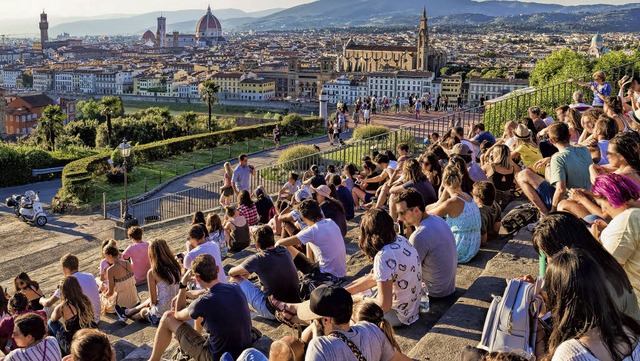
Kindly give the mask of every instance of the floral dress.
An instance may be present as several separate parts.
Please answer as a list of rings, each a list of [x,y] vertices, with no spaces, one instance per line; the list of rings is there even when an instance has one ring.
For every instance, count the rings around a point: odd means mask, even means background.
[[[479,251],[481,242],[481,218],[479,208],[473,200],[467,202],[462,198],[458,196],[456,197],[465,203],[462,213],[457,217],[451,217],[447,216],[445,220],[449,226],[455,238],[457,251],[458,263],[467,263],[476,256]]]

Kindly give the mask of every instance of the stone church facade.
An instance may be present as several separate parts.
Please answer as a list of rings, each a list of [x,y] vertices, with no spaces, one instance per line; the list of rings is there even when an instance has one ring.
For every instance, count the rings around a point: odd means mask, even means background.
[[[343,46],[343,52],[340,57],[340,64],[339,71],[344,72],[370,72],[400,70],[411,70],[430,71],[438,74],[440,69],[446,65],[447,60],[446,53],[440,50],[437,50],[430,46],[428,26],[427,22],[426,9],[423,9],[422,19],[418,33],[416,47],[404,46],[366,45],[361,45],[357,44],[351,39]]]

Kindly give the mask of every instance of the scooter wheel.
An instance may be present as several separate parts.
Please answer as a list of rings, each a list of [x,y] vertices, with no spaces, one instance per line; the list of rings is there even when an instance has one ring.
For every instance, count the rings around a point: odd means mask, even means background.
[[[47,217],[43,216],[40,216],[36,218],[35,224],[40,227],[42,227],[46,225],[48,220],[47,221]]]

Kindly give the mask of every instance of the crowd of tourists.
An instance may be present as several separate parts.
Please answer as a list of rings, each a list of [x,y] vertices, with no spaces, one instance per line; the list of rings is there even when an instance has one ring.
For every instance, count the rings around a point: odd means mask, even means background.
[[[197,212],[185,233],[187,239],[182,250],[173,250],[164,238],[146,240],[141,227],[128,228],[128,241],[105,240],[101,246],[102,259],[95,275],[79,271],[79,257],[68,253],[61,258],[58,290],[49,297],[27,273],[16,275],[12,292],[0,292],[0,350],[7,360],[115,360],[115,352],[97,325],[104,314],[114,314],[123,322],[144,322],[157,327],[150,360],[160,360],[174,338],[185,357],[202,360],[407,360],[393,330],[414,324],[430,304],[455,300],[457,266],[474,260],[482,248],[493,242],[500,232],[503,210],[521,194],[537,208],[541,219],[528,227],[533,231],[533,248],[542,255],[541,266],[545,271],[544,307],[538,313],[551,319],[549,328],[540,327],[538,357],[544,360],[634,360],[640,358],[640,201],[640,79],[621,79],[619,95],[613,95],[603,73],[596,72],[593,83],[581,83],[595,93],[592,105],[585,104],[582,91],[575,92],[572,103],[555,108],[555,117],[532,105],[526,118],[506,122],[502,136],[489,133],[483,123],[450,129],[446,134],[432,134],[426,152],[413,154],[408,144],[362,156],[360,164],[314,165],[301,174],[292,172],[277,194],[269,195],[261,186],[251,190],[251,178],[256,175],[247,155],[240,155],[235,169],[227,162],[221,196],[224,214]],[[300,332],[299,337],[288,336],[274,341],[266,355],[251,346],[262,334],[252,326],[252,311],[255,317],[278,321]],[[355,279],[347,270],[347,243],[354,237],[361,252],[372,267],[371,272]],[[256,249],[226,271],[222,262],[229,254],[244,251],[253,244]],[[485,360],[519,360],[518,354],[490,353],[481,357]],[[348,237],[347,222],[358,219],[359,231]],[[141,299],[136,286],[148,286],[148,298]]]

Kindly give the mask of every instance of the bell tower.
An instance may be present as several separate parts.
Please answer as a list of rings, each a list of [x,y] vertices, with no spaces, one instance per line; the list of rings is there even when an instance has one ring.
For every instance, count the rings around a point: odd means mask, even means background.
[[[39,25],[41,42],[44,48],[44,43],[49,40],[48,35],[48,30],[49,26],[47,18],[47,14],[43,11],[40,15],[40,21]]]
[[[417,63],[417,70],[427,71],[429,67],[428,61],[429,53],[429,44],[428,19],[426,13],[426,7],[424,7],[423,10],[420,27],[418,33],[417,49],[418,53]]]

